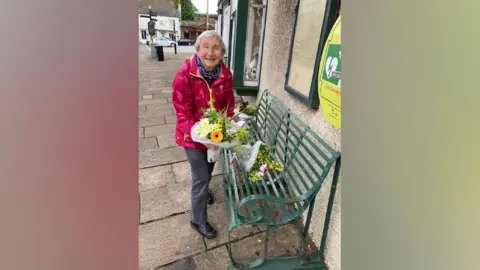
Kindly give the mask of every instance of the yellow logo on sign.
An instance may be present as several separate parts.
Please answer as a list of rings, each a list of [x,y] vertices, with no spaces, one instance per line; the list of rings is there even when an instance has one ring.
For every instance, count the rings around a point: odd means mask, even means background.
[[[320,103],[321,108],[328,122],[337,127],[341,127],[341,17],[340,15],[330,32],[323,49],[318,79]]]

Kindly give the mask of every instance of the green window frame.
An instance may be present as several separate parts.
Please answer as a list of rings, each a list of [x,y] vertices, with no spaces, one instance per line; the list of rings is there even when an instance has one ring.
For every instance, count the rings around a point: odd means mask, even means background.
[[[230,34],[229,50],[230,54],[228,58],[233,75],[233,86],[239,96],[257,96],[261,78],[261,66],[263,58],[263,51],[265,34],[265,28],[268,6],[268,1],[262,0],[255,0],[260,4],[255,6],[256,11],[261,10],[261,15],[257,12],[253,11],[253,6],[251,5],[254,0],[243,0],[237,2],[237,6],[232,15],[233,19],[231,23],[232,30]]]
[[[295,9],[295,19],[293,24],[293,28],[287,68],[285,79],[285,90],[310,108],[315,109],[319,109],[318,80],[319,65],[322,55],[323,47],[328,36],[330,30],[333,26],[337,17],[340,6],[340,0],[326,0],[322,1],[316,0],[299,0]],[[317,6],[308,6],[310,5],[322,3],[326,3],[321,22],[316,22],[317,24],[321,23],[320,29],[318,29],[318,34],[309,30],[316,23],[308,19],[302,20],[301,12],[310,13],[309,15],[316,17],[315,12],[319,10]],[[315,48],[308,44],[317,44]],[[306,39],[313,36],[315,40]],[[304,60],[303,67],[301,64],[300,60]],[[303,51],[299,48],[303,46]],[[297,30],[302,28],[302,31]],[[304,16],[303,18],[309,18]]]
[[[221,34],[224,40],[226,47],[226,52],[224,56],[224,62],[226,66],[230,69],[231,55],[231,48],[232,34],[231,36],[233,22],[232,21],[232,9],[231,5],[230,0],[219,0],[218,2],[219,10],[216,12],[220,12],[222,14],[221,19]]]

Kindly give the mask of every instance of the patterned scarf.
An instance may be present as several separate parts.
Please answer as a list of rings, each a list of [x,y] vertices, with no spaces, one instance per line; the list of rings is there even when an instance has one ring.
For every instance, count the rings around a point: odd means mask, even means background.
[[[196,59],[197,65],[199,69],[200,73],[203,77],[209,84],[210,85],[217,79],[220,74],[220,63],[211,71],[210,72],[206,71],[199,57],[197,55]]]

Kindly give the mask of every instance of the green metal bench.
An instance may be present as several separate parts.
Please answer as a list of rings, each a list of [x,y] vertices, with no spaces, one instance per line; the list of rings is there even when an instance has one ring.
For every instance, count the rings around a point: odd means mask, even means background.
[[[251,133],[255,140],[261,140],[271,148],[271,152],[276,161],[284,165],[283,171],[277,174],[268,173],[266,179],[253,182],[248,180],[247,175],[235,160],[232,163],[232,153],[229,149],[223,151],[224,190],[225,194],[227,217],[229,221],[228,229],[230,241],[232,231],[239,226],[249,224],[262,224],[267,225],[264,257],[247,260],[235,260],[232,255],[231,243],[228,249],[231,262],[231,269],[325,269],[323,257],[332,207],[340,170],[340,153],[334,150],[277,99],[265,90],[257,107],[259,113],[251,126]],[[267,257],[268,236],[272,229],[280,225],[293,222],[309,208],[303,233],[304,246],[306,245],[315,199],[324,181],[330,173],[331,168],[335,166],[320,246],[318,252],[292,257]]]

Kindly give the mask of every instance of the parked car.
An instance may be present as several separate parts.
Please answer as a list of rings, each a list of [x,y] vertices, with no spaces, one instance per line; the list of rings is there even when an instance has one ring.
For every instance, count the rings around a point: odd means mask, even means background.
[[[194,44],[195,42],[194,40],[188,39],[182,39],[178,40],[177,44],[180,45],[185,45],[190,46]]]
[[[156,46],[171,47],[173,47],[176,43],[169,38],[165,37],[158,37],[153,40],[153,44]]]

